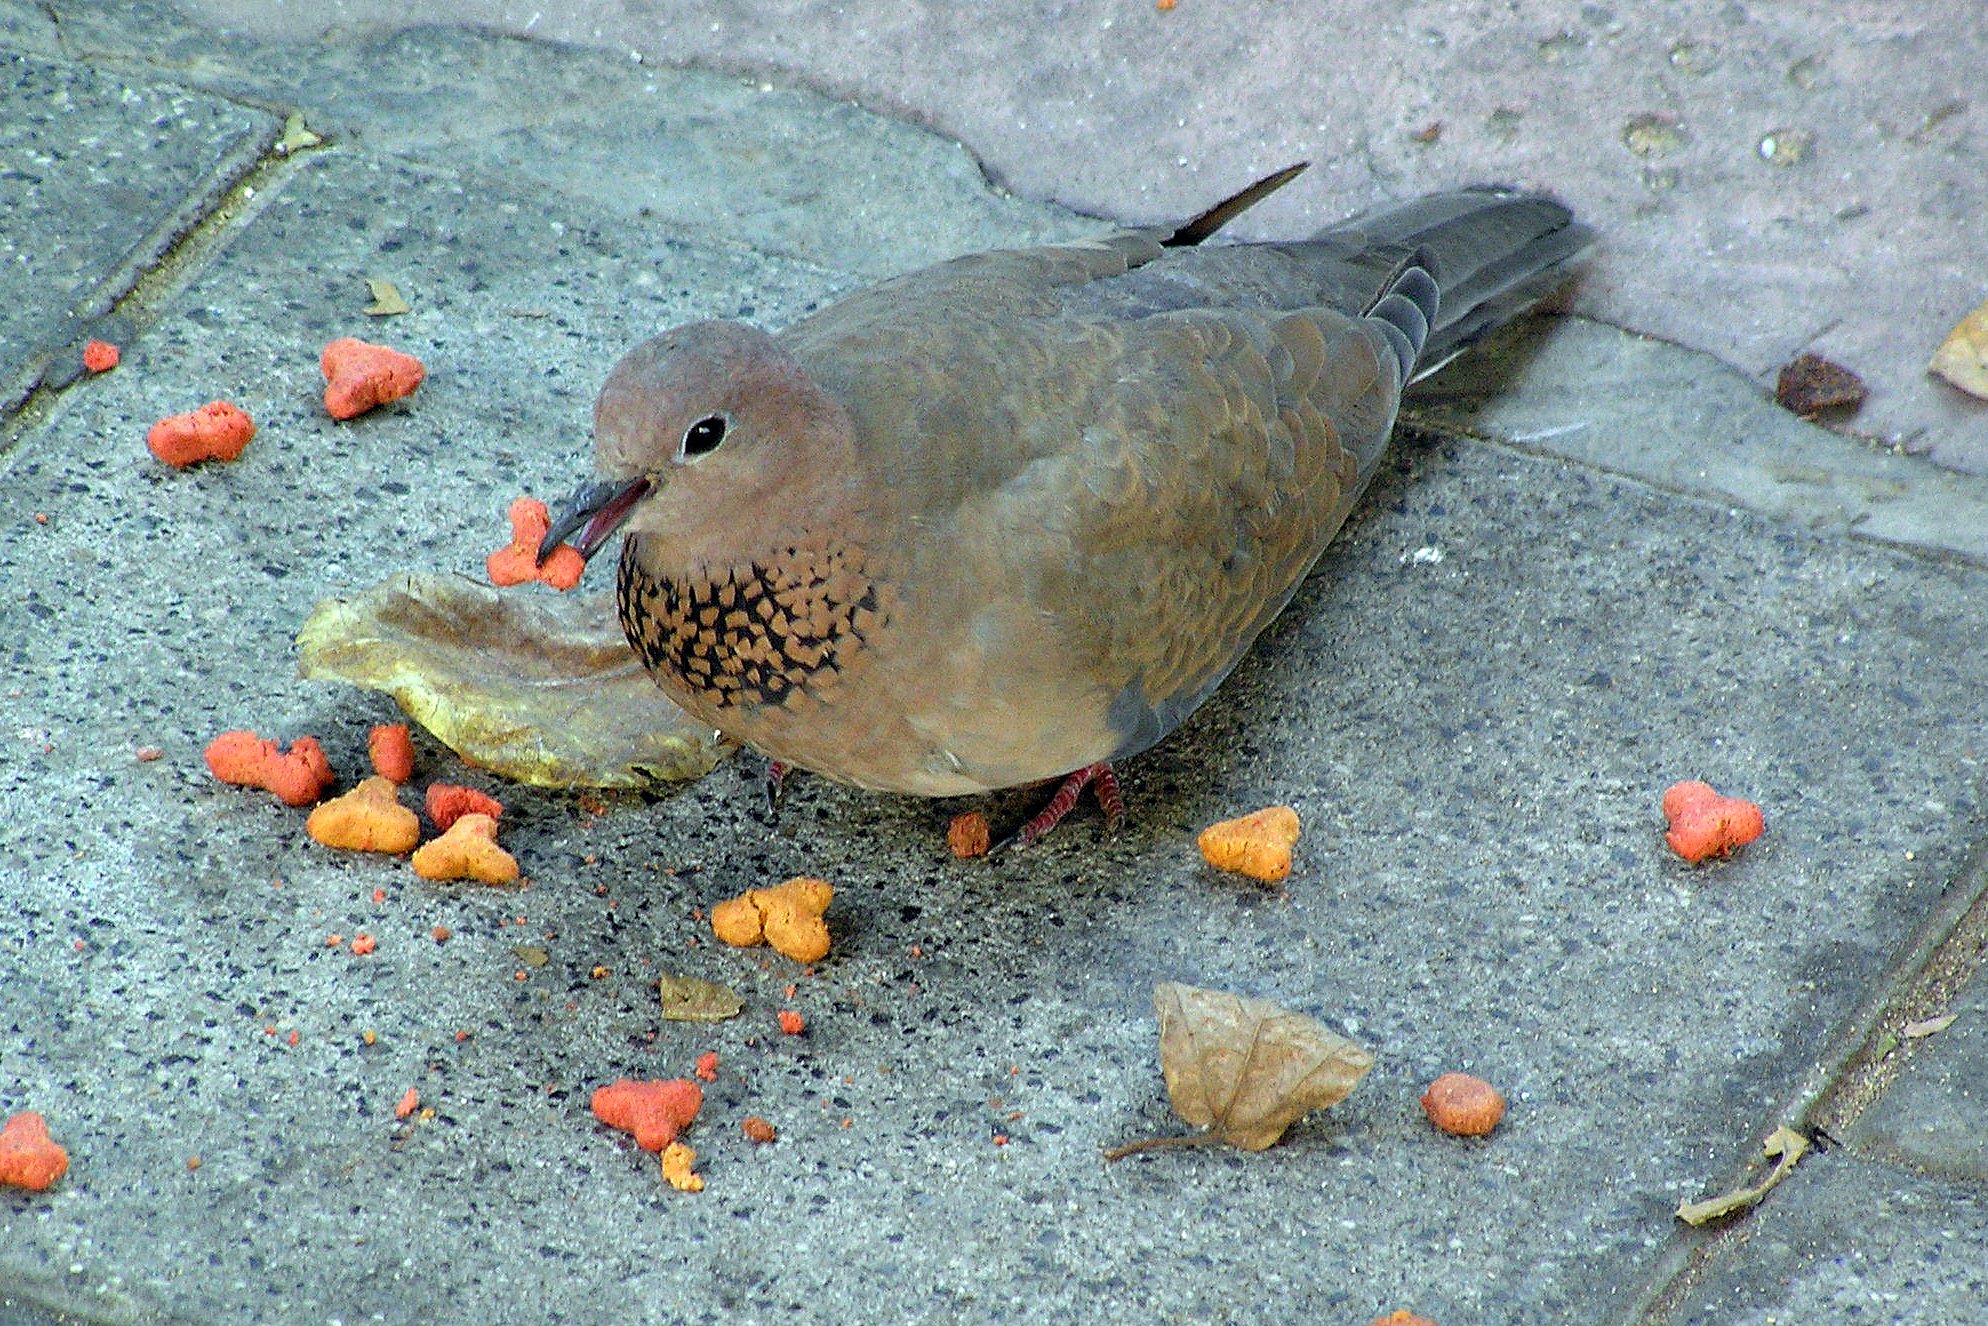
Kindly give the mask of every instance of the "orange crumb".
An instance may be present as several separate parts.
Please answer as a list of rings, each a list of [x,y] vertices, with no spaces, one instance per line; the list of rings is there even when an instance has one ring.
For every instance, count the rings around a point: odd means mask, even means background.
[[[370,761],[376,773],[398,784],[407,782],[412,776],[415,757],[408,724],[376,724],[369,730],[368,747]]]
[[[1214,824],[1200,834],[1196,842],[1205,860],[1214,867],[1247,876],[1268,884],[1285,879],[1291,869],[1291,850],[1301,833],[1297,812],[1289,806],[1274,806],[1242,817]]]
[[[745,947],[764,942],[791,959],[808,964],[826,955],[831,943],[823,915],[833,896],[833,888],[823,880],[797,876],[772,889],[753,890],[712,907],[711,922],[715,935],[730,946]]]
[[[34,1191],[46,1191],[65,1173],[69,1162],[67,1152],[52,1140],[42,1116],[35,1111],[22,1111],[11,1116],[0,1130],[0,1185],[15,1186]]]
[[[395,783],[376,775],[364,779],[350,791],[315,808],[307,819],[306,832],[315,840],[331,848],[399,854],[411,850],[419,840],[419,817],[409,808],[399,803]]]
[[[486,571],[492,585],[507,586],[538,580],[563,592],[577,586],[586,564],[578,551],[564,543],[557,545],[541,564],[538,551],[552,524],[546,503],[530,497],[519,497],[510,504],[508,515],[512,525],[512,543],[486,558]]]
[[[336,420],[349,420],[375,407],[411,395],[422,382],[426,371],[418,357],[346,336],[329,342],[321,353],[321,370],[327,381],[324,397],[325,410]]]
[[[451,938],[453,933],[450,928],[445,925],[437,924],[431,929],[431,936],[437,944],[445,943]]]
[[[425,795],[425,807],[428,817],[437,829],[445,833],[463,814],[476,813],[499,819],[504,811],[500,802],[484,793],[468,787],[444,783],[434,783],[429,786]]]
[[[251,416],[232,404],[218,400],[191,412],[159,419],[147,433],[147,445],[158,459],[178,468],[206,460],[232,461],[238,458],[256,432]]]
[[[593,1091],[590,1102],[591,1110],[602,1123],[633,1134],[638,1146],[656,1152],[673,1142],[680,1131],[690,1125],[702,1106],[702,1088],[687,1079],[639,1080],[623,1078]]]
[[[376,950],[377,942],[375,938],[368,933],[362,932],[355,935],[350,945],[350,950],[354,955],[363,956],[371,954]]]
[[[251,731],[231,731],[220,734],[205,748],[204,759],[215,777],[230,784],[264,788],[291,806],[301,807],[317,801],[334,781],[334,775],[317,739],[305,736],[294,741],[287,752],[281,752],[275,742],[264,740]]]
[[[92,373],[104,373],[117,366],[122,355],[119,346],[100,340],[91,339],[87,342],[84,348],[82,358],[85,369]]]
[[[300,1042],[301,1036],[298,1030],[293,1029],[288,1035],[287,1042],[292,1046],[297,1046]]]
[[[1374,1320],[1369,1326],[1437,1326],[1433,1320],[1402,1309],[1398,1309]]]
[[[1421,1098],[1421,1104],[1433,1124],[1441,1131],[1458,1136],[1486,1136],[1495,1128],[1505,1113],[1506,1103],[1501,1094],[1488,1082],[1465,1073],[1451,1072],[1441,1076],[1432,1083]]]
[[[395,1106],[394,1113],[396,1119],[405,1119],[411,1115],[419,1108],[420,1098],[417,1088],[410,1086]]]
[[[142,762],[151,762],[159,760],[163,755],[163,749],[155,745],[142,745],[135,749],[134,755],[136,759]]]
[[[803,1015],[794,1010],[783,1009],[779,1012],[778,1017],[779,1026],[784,1034],[792,1036],[800,1035],[805,1031],[806,1023]]]
[[[383,904],[386,900],[386,890],[382,887],[376,887],[371,895],[373,903],[378,904]]]
[[[984,815],[976,810],[954,816],[950,822],[947,835],[948,847],[954,856],[960,858],[975,858],[986,855],[990,849],[991,837],[988,823]]]
[[[339,947],[343,942],[343,938],[342,934],[337,933],[327,934],[325,941],[326,947]]]
[[[598,980],[605,979],[611,975],[611,969],[603,964],[598,964],[589,970],[591,979]]]
[[[362,1043],[368,1046],[375,1045],[378,1040],[378,1036],[376,1032],[370,1028],[363,1031],[361,1035]]]
[[[778,1135],[775,1127],[768,1121],[758,1116],[749,1116],[741,1121],[741,1129],[746,1138],[756,1144],[766,1144],[775,1141]]]
[[[200,1156],[197,1155],[188,1157],[185,1163],[186,1167],[189,1172],[196,1171],[201,1167],[202,1161]]]
[[[696,1061],[695,1076],[707,1083],[717,1080],[720,1057],[716,1051],[707,1051]]]
[[[1155,8],[1161,12],[1165,12],[1173,10],[1178,0],[1155,0]]]
[[[1665,841],[1687,863],[1696,864],[1715,856],[1729,855],[1760,837],[1765,828],[1761,806],[1742,799],[1721,795],[1707,784],[1694,780],[1675,783],[1664,794],[1661,809],[1671,824]]]
[[[516,859],[496,844],[497,821],[488,815],[472,813],[457,818],[447,832],[423,845],[413,854],[412,862],[416,875],[434,881],[468,879],[489,884],[509,884],[518,881],[519,871]]]
[[[995,1133],[992,1139],[994,1145],[998,1147],[1004,1147],[1008,1145],[1010,1140],[1006,1134]]]
[[[661,1159],[661,1166],[665,1179],[676,1191],[699,1192],[704,1188],[704,1179],[692,1171],[696,1155],[692,1148],[681,1142],[671,1142],[664,1149]]]

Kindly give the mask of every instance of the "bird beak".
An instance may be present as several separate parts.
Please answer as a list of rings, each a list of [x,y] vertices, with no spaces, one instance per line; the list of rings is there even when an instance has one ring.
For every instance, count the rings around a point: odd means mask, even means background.
[[[590,559],[611,537],[650,488],[650,482],[646,477],[633,480],[609,481],[588,485],[575,492],[563,503],[539,549],[541,562],[563,540],[575,530],[584,530],[573,545],[584,559]]]

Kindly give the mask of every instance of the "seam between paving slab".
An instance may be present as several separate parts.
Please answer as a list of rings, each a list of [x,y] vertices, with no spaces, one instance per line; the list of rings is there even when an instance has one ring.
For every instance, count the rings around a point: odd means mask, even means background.
[[[1758,1132],[1761,1138],[1782,1122],[1818,1143],[1811,1164],[1840,1148],[1881,1166],[1925,1172],[1893,1156],[1869,1154],[1838,1140],[1867,1108],[1886,1093],[1926,1042],[1908,1041],[1899,1034],[1905,1024],[1943,1010],[1980,967],[1988,946],[1988,839],[1979,839],[1938,908],[1927,916],[1911,946],[1904,948],[1856,1011],[1842,1022],[1811,1072],[1782,1108],[1772,1111]],[[1753,1215],[1749,1211],[1708,1228],[1702,1237],[1678,1244],[1658,1261],[1646,1278],[1646,1286],[1619,1319],[1634,1326],[1663,1326],[1722,1259],[1735,1255],[1753,1236]],[[1722,1182],[1708,1182],[1706,1192],[1721,1192],[1759,1179],[1768,1166],[1751,1140],[1742,1164]],[[1775,1201],[1771,1192],[1760,1205]]]
[[[209,252],[243,199],[253,194],[253,186],[269,173],[278,135],[274,125],[243,134],[208,173],[119,259],[118,263],[68,310],[69,335],[59,343],[46,344],[30,359],[24,373],[0,390],[0,455],[12,448],[22,434],[44,415],[49,398],[82,375],[79,356],[71,355],[106,318],[141,312],[176,287],[166,284]]]

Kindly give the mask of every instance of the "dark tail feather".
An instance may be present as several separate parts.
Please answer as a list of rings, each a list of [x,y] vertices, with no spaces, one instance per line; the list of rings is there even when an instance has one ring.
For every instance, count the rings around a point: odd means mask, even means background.
[[[1241,190],[1180,225],[1160,243],[1168,247],[1197,246],[1238,215],[1278,190],[1308,168],[1309,162],[1299,162],[1283,168]]]
[[[1318,238],[1342,250],[1350,262],[1377,268],[1378,291],[1368,314],[1383,321],[1403,367],[1403,382],[1429,375],[1485,334],[1520,314],[1567,282],[1570,264],[1591,244],[1593,236],[1563,205],[1545,197],[1496,188],[1472,188],[1416,199],[1333,227]]]

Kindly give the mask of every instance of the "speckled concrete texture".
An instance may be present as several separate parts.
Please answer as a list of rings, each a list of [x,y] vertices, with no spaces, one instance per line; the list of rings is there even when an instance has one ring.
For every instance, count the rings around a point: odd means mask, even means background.
[[[1185,214],[1232,183],[1302,158],[1319,163],[1313,178],[1244,223],[1246,234],[1288,235],[1409,190],[1496,178],[1553,188],[1585,214],[1610,217],[1605,251],[1578,305],[1611,323],[1716,354],[1765,386],[1796,352],[1812,348],[1862,373],[1874,393],[1856,429],[1963,469],[1988,470],[1988,409],[1924,377],[1926,359],[1949,327],[1988,297],[1988,277],[1975,240],[1988,213],[1988,183],[1979,169],[1988,115],[1966,72],[1988,65],[1988,25],[1976,0],[1882,3],[1732,5],[1701,0],[1606,4],[1575,0],[1332,0],[1316,3],[1118,0],[1110,4],[902,5],[880,0],[612,0],[196,0],[216,24],[294,37],[443,19],[636,53],[651,61],[778,71],[834,93],[917,115],[968,144],[1007,187],[1104,215],[1158,218]]]
[[[870,796],[798,776],[773,820],[754,757],[654,796],[576,797],[510,787],[420,738],[417,775],[496,791],[527,889],[426,885],[401,860],[332,854],[304,837],[301,813],[210,779],[199,750],[220,729],[318,735],[348,783],[390,701],[295,676],[292,638],[312,604],[404,569],[478,571],[516,492],[562,492],[586,471],[591,396],[620,350],[673,320],[735,315],[776,327],[892,263],[1094,229],[1084,218],[979,186],[948,143],[801,92],[488,35],[432,30],[290,45],[210,34],[164,7],[0,4],[0,40],[69,79],[275,125],[298,107],[327,143],[271,155],[113,310],[132,330],[117,371],[41,390],[7,414],[0,468],[0,629],[13,664],[0,707],[0,1111],[41,1110],[73,1164],[49,1194],[0,1193],[0,1322],[770,1322],[1366,1321],[1401,1306],[1444,1322],[1822,1320],[1972,1320],[1983,1203],[1971,1072],[1978,994],[1851,1129],[1726,1234],[1685,1230],[1671,1210],[1742,1177],[1769,1127],[1805,1123],[1885,1006],[1947,932],[1984,889],[1980,734],[1988,714],[1988,562],[1977,542],[1982,480],[1880,455],[1778,414],[1717,360],[1582,320],[1540,319],[1436,384],[1347,534],[1221,694],[1176,737],[1123,769],[1133,822],[1111,839],[1088,809],[1030,852],[955,863],[942,842],[957,803]],[[1174,1130],[1156,1062],[1150,989],[1170,978],[1283,1000],[1374,1047],[1379,1065],[1350,1099],[1261,1155],[1190,1149],[1103,1163],[1101,1147]],[[685,1196],[586,1109],[591,1089],[618,1076],[683,1076],[706,1049],[722,1057],[691,1141],[708,1188]],[[813,969],[713,944],[703,914],[717,899],[801,872],[834,882],[833,954]],[[1662,846],[1661,788],[1694,775],[1764,803],[1769,833],[1738,859],[1689,869]],[[318,347],[352,333],[418,352],[431,374],[414,398],[342,425],[321,413]],[[1307,825],[1290,881],[1270,892],[1210,874],[1190,846],[1203,824],[1281,801]],[[263,429],[239,463],[171,472],[143,450],[148,423],[221,395],[250,408]],[[1415,1097],[1449,1068],[1494,1079],[1513,1112],[1485,1142],[1434,1135]],[[708,1027],[662,1022],[654,984],[663,970],[728,982],[747,1002],[741,1019]],[[393,279],[414,311],[368,320],[365,277]],[[82,118],[40,120],[35,150],[69,150]],[[1034,805],[1021,791],[977,803],[1005,827]],[[39,275],[0,268],[6,300],[35,299]],[[194,169],[157,214],[207,195]],[[109,188],[81,191],[78,212],[126,206]],[[740,1135],[748,1113],[780,1128],[771,1147]]]

